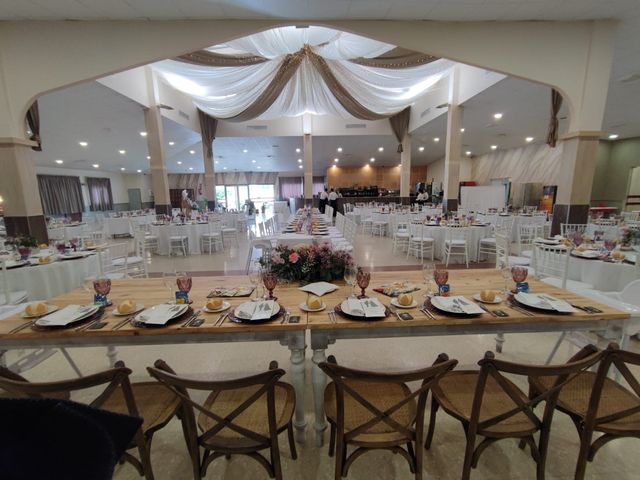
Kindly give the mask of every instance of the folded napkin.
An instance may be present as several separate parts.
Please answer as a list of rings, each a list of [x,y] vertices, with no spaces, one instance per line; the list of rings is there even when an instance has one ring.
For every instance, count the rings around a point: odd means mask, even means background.
[[[298,289],[302,291],[311,293],[317,296],[322,296],[326,294],[334,291],[338,289],[339,287],[333,284],[326,282],[314,282]]]
[[[391,284],[383,285],[379,288],[375,288],[374,291],[393,297],[399,296],[402,293],[408,293],[413,292],[419,290],[419,287],[412,283],[408,282],[395,282]]]
[[[381,317],[385,316],[386,308],[378,299],[374,298],[359,299],[351,297],[347,299],[347,303],[350,313],[357,316],[374,317]]]
[[[237,314],[240,318],[244,319],[257,320],[268,319],[277,313],[277,303],[271,299],[266,301],[254,302],[248,302],[239,307]]]
[[[91,313],[97,311],[99,307],[92,305],[69,305],[57,311],[37,320],[38,325],[49,326],[64,326],[77,320]]]
[[[559,312],[564,313],[574,313],[578,311],[567,302],[556,298],[546,294],[541,294],[521,293],[523,292],[517,294],[516,299],[520,299],[527,304],[534,306],[538,305],[542,307],[550,307]]]
[[[474,303],[473,303],[468,300],[463,296],[457,296],[443,297],[439,296],[441,297],[437,297],[437,301],[445,308],[462,313],[469,314],[482,314],[484,311]]]

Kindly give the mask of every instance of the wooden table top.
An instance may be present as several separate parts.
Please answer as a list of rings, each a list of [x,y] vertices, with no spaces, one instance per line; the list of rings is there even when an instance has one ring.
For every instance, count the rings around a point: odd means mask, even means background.
[[[330,322],[327,312],[343,300],[349,291],[343,282],[336,282],[341,288],[322,297],[328,308],[318,313],[308,313],[301,311],[298,305],[306,300],[307,294],[299,290],[297,285],[278,286],[274,292],[280,304],[287,308],[292,314],[302,316],[299,324],[281,324],[280,320],[259,324],[237,324],[227,320],[220,326],[214,325],[220,314],[201,312],[200,316],[206,320],[201,327],[182,327],[180,321],[161,328],[138,328],[129,324],[117,330],[112,329],[125,318],[112,315],[113,307],[109,307],[103,320],[109,323],[100,330],[77,330],[73,328],[60,328],[47,330],[26,328],[16,333],[8,333],[14,328],[28,322],[18,314],[0,322],[0,342],[18,339],[37,343],[38,339],[48,339],[78,337],[123,337],[157,335],[188,335],[208,333],[293,332],[309,329],[343,329],[435,326],[521,324],[565,322],[624,320],[629,318],[628,314],[570,292],[558,289],[529,278],[531,292],[548,293],[578,305],[598,307],[604,313],[592,314],[581,312],[567,315],[542,312],[534,312],[534,316],[527,316],[503,304],[489,305],[490,310],[498,308],[508,312],[509,318],[493,317],[486,313],[478,316],[456,317],[435,313],[436,320],[427,317],[416,308],[404,310],[413,315],[414,320],[399,322],[394,314],[382,320],[372,321],[349,320],[338,316],[337,323]],[[128,298],[149,307],[168,301],[170,295],[161,278],[114,280],[109,297],[115,306]],[[492,269],[450,270],[449,280],[452,295],[464,295],[468,298],[482,289],[501,289],[504,283],[499,271]],[[224,286],[249,285],[247,276],[225,276],[221,277],[193,277],[193,285],[190,295],[194,310],[202,309],[206,302],[206,296],[215,287]],[[394,281],[403,280],[415,282],[422,289],[413,294],[420,305],[424,297],[424,285],[419,271],[374,272],[367,293],[380,299],[387,306],[391,298],[377,293],[372,289]],[[71,304],[86,304],[89,300],[89,294],[81,288],[51,299],[47,303],[61,307]],[[249,299],[242,297],[225,299],[234,308]]]

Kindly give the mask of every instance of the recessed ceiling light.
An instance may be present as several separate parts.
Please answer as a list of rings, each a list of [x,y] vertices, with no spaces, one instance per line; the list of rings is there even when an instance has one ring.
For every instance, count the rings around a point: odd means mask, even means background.
[[[298,161],[297,159],[298,163],[302,163],[302,159],[298,159]]]
[[[375,162],[375,158],[373,157],[371,157],[370,160],[370,162]]]
[[[465,129],[466,128],[461,128],[460,131],[462,133],[464,133]]]
[[[398,164],[398,168],[401,168],[402,165],[400,164]]]
[[[618,138],[620,136],[617,134],[610,134],[608,137],[609,139],[614,140]]]
[[[494,113],[493,117],[495,118],[493,119],[500,120],[503,116],[503,114],[501,113]]]
[[[149,159],[150,161],[151,157],[149,155],[146,157],[148,161]]]
[[[300,153],[301,151],[301,149],[299,148],[297,148],[295,149],[296,153]]]
[[[378,150],[380,152],[384,151],[384,147],[379,147]]]
[[[421,152],[425,150],[425,148],[426,147],[422,146],[417,149]]]
[[[125,171],[125,167],[121,167],[120,169],[121,171]]]
[[[216,159],[215,164],[219,164],[219,160],[218,162]]]
[[[225,170],[228,168],[225,166],[222,168]]]
[[[182,161],[177,161],[177,164],[180,165],[182,164]]]
[[[464,153],[468,156],[470,156],[472,152],[471,151],[467,151]]]
[[[334,158],[334,162],[336,163],[339,162],[339,158]]]
[[[256,160],[252,160],[252,163],[256,163]]]
[[[88,142],[84,141],[79,141],[78,144],[83,147],[87,147],[88,146]]]
[[[259,166],[256,168],[260,169],[263,167]],[[223,168],[226,169],[226,167]]]
[[[337,168],[337,164],[336,166],[334,163],[333,168]]]
[[[147,136],[147,132],[146,131],[142,131],[138,133],[141,135],[139,136],[145,137]]]
[[[93,164],[93,166],[92,164],[93,168],[99,168],[99,164]]]
[[[528,143],[532,142],[534,139],[534,137],[527,137],[526,136],[525,141]]]
[[[304,167],[301,165],[299,165],[299,168],[301,169]]]
[[[137,173],[142,173],[142,170],[141,169],[137,169]]]
[[[248,150],[247,149],[243,149],[243,153],[248,153]]]
[[[440,140],[439,137],[434,137],[433,141],[437,143]]]
[[[192,171],[195,169],[193,167],[189,167],[189,170]]]
[[[57,159],[56,158],[55,163],[59,164],[63,164],[65,162],[61,159]]]
[[[194,154],[196,153],[195,150],[189,150],[189,153],[193,155]]]
[[[173,141],[171,141],[167,143],[171,146],[175,145],[175,142]]]
[[[338,147],[337,150],[338,152],[342,152],[343,151],[342,147]]]
[[[492,150],[496,150],[498,148],[497,145],[491,145],[491,147],[490,147]]]
[[[126,154],[126,150],[119,150],[119,152],[118,150],[119,154],[124,155]]]

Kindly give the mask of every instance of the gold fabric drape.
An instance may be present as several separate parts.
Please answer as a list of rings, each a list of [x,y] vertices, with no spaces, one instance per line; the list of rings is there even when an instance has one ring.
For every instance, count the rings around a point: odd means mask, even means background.
[[[551,95],[551,115],[549,123],[548,134],[547,139],[547,143],[551,148],[555,147],[557,142],[558,136],[558,130],[559,122],[557,116],[563,102],[563,98],[561,94],[556,90],[552,88]]]
[[[212,144],[215,139],[216,132],[217,130],[218,120],[199,109],[197,109],[201,131],[202,142],[205,148],[205,156],[208,158],[213,158],[213,151]]]
[[[397,153],[402,153],[403,149],[402,142],[409,129],[409,125],[411,108],[410,106],[393,116],[389,118],[390,124],[395,136],[399,143],[397,149]]]
[[[225,120],[240,122],[253,119],[264,113],[275,101],[296,72],[304,57],[305,53],[304,48],[295,53],[287,55],[282,61],[280,66],[274,77],[266,88],[257,99],[257,100],[243,111],[233,117],[225,118]]]
[[[31,141],[36,141],[39,145],[32,147],[33,150],[40,151],[42,150],[40,132],[40,124],[38,104],[37,99],[31,106],[27,112],[26,116],[26,120],[32,133],[30,137]]]
[[[400,69],[409,68],[430,63],[440,58],[434,56],[417,52],[399,47],[397,47],[377,57],[371,58],[367,58],[361,57],[350,60],[353,63],[368,67],[384,68],[391,69]]]
[[[212,52],[205,50],[199,50],[174,58],[174,60],[202,66],[223,67],[234,67],[255,65],[269,61],[266,58],[255,55],[225,55]]]

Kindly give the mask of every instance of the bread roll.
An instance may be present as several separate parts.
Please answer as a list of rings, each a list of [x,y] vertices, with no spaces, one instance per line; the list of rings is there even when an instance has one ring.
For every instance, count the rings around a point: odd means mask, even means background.
[[[45,303],[41,302],[35,302],[37,303],[32,303],[27,306],[25,310],[25,314],[32,316],[38,316],[43,315],[47,313],[47,306]]]
[[[413,302],[413,298],[411,294],[403,293],[398,296],[398,303],[403,306],[407,306],[411,304]]]
[[[490,302],[494,302],[495,300],[496,295],[495,291],[489,290],[483,290],[480,292],[480,296],[483,301]]]
[[[47,255],[39,257],[39,263],[46,264],[51,262],[51,257]]]
[[[126,300],[119,304],[118,308],[118,312],[124,314],[133,313],[131,312],[135,311],[136,305],[134,301],[130,300]]]
[[[308,308],[313,309],[318,309],[322,306],[322,302],[320,298],[314,295],[310,295],[308,298],[306,303]]]
[[[206,305],[207,309],[212,310],[217,310],[221,308],[223,304],[223,300],[220,298],[210,298],[209,300],[208,298]]]

